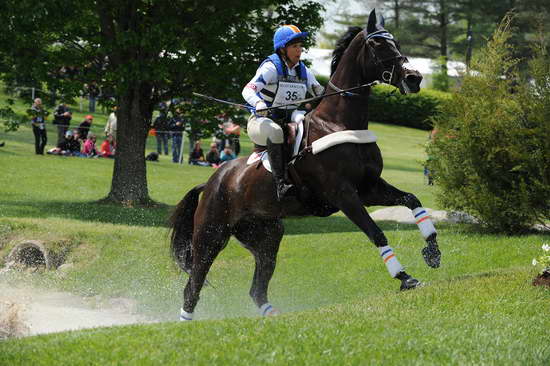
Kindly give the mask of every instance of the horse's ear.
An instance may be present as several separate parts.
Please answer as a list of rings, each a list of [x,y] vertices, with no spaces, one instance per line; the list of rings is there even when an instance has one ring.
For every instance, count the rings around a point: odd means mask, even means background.
[[[380,20],[379,24],[383,29],[385,25],[385,20],[383,16],[384,15],[380,15]]]
[[[373,9],[370,14],[366,28],[366,33],[369,34],[375,32],[377,29],[377,18],[376,14],[375,9]]]

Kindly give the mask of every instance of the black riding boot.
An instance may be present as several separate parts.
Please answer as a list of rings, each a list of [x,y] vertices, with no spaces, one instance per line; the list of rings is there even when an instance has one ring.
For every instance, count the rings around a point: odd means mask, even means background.
[[[285,177],[286,165],[284,161],[283,150],[283,144],[278,144],[272,143],[270,139],[267,139],[267,148],[269,161],[271,166],[272,172],[277,190],[277,197],[278,201],[282,201],[283,197],[295,186],[285,183]]]

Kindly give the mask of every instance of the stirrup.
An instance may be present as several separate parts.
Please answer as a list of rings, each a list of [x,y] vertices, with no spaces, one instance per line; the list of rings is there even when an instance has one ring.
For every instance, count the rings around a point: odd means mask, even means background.
[[[296,187],[295,186],[291,184],[287,184],[283,182],[279,182],[281,183],[276,184],[277,196],[278,201],[282,201],[284,197],[295,195],[296,191]]]

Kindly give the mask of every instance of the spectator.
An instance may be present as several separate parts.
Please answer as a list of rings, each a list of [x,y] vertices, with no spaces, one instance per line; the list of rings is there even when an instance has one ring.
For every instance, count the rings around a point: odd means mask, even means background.
[[[66,155],[71,156],[81,156],[81,146],[80,135],[78,129],[74,129],[72,132],[72,139],[69,140],[68,149]]]
[[[189,156],[189,158],[188,163],[194,165],[209,165],[205,160],[204,154],[201,145],[200,141],[196,141],[194,145],[194,147]]]
[[[35,154],[44,155],[44,149],[46,145],[47,141],[47,134],[45,126],[45,121],[47,117],[48,112],[43,109],[42,102],[41,98],[36,98],[32,106],[28,111],[28,113],[31,117],[31,122],[35,139]]]
[[[235,155],[238,156],[240,152],[240,140],[239,142],[240,134],[240,126],[234,123],[227,113],[224,113],[216,117],[223,122],[219,126],[223,132],[223,136],[219,143],[218,150],[223,151],[226,145],[230,145],[234,147]]]
[[[98,156],[98,153],[95,145],[96,141],[96,135],[92,133],[89,133],[85,142],[82,151],[82,156],[87,157],[93,157]]]
[[[72,113],[66,103],[61,103],[54,112],[54,119],[53,124],[57,125],[58,137],[57,144],[60,144],[63,140],[68,129],[70,125],[70,122],[72,118]]]
[[[87,136],[92,124],[93,120],[93,116],[91,115],[87,115],[84,120],[79,126],[79,130],[78,128],[80,138],[84,141],[87,139]]]
[[[210,144],[210,150],[206,155],[206,160],[209,164],[213,166],[217,166],[220,162],[220,155],[217,148],[217,144],[214,142]]]
[[[115,147],[114,140],[112,135],[108,135],[106,139],[103,142],[100,147],[100,156],[106,158],[114,158],[115,151]]]
[[[65,135],[62,141],[54,148],[48,151],[48,154],[59,155],[65,155],[69,156],[81,153],[80,152],[80,143],[76,140],[75,140],[73,131],[68,130]]]
[[[226,146],[220,155],[220,163],[224,163],[224,162],[232,160],[236,158],[235,154],[234,154],[232,149],[228,146]]]
[[[156,131],[157,151],[160,156],[163,150],[165,155],[168,155],[168,142],[170,134],[169,129],[169,120],[167,114],[165,110],[161,110],[159,116],[154,120],[153,127]]]
[[[99,86],[98,86],[96,81],[92,81],[88,86],[87,84],[87,88],[89,103],[89,113],[95,113],[95,110],[96,100],[100,93],[100,91]]]
[[[117,123],[117,106],[114,106],[111,113],[108,118],[107,123],[105,127],[105,133],[106,137],[111,136],[112,136],[112,139],[113,143],[116,143]]]
[[[171,120],[169,125],[172,137],[172,161],[177,164],[180,160],[182,139],[184,127],[185,124],[181,115],[181,109],[176,109],[175,113]]]

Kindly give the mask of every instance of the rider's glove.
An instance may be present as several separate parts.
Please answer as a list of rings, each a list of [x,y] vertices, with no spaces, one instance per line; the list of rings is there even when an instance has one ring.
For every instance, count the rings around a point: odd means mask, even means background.
[[[291,116],[291,121],[294,122],[299,123],[304,120],[305,116],[305,111],[296,109],[297,110],[294,110]]]
[[[264,101],[261,100],[257,102],[255,106],[256,114],[257,115],[264,117],[266,117],[268,114],[268,110],[266,110],[267,106]]]

